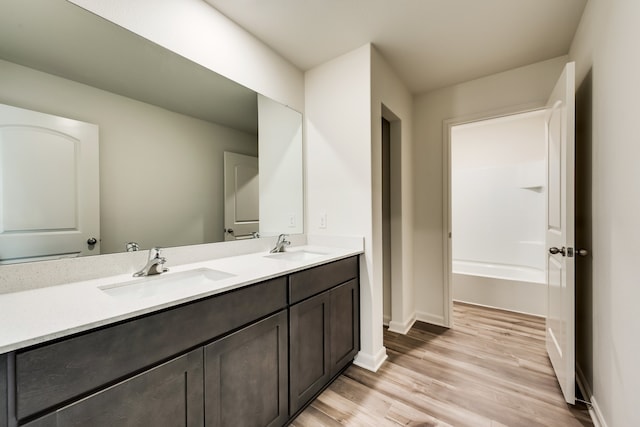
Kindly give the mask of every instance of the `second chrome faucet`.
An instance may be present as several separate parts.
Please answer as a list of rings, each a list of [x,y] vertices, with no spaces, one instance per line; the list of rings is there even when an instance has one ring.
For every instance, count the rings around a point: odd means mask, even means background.
[[[280,234],[276,243],[276,246],[272,249],[271,249],[270,253],[274,253],[283,252],[285,251],[285,247],[291,244],[291,242],[287,240],[288,235],[284,234]]]

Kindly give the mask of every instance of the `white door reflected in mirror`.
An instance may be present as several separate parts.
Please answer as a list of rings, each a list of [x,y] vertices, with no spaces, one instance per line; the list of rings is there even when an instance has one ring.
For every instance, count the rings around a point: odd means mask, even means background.
[[[0,263],[12,263],[100,253],[99,239],[93,236],[100,236],[99,215],[99,185],[98,126],[57,116],[0,104]]]
[[[259,190],[258,157],[251,156],[228,152],[224,152],[224,205],[225,241],[253,238],[258,234],[260,222],[259,217]]]

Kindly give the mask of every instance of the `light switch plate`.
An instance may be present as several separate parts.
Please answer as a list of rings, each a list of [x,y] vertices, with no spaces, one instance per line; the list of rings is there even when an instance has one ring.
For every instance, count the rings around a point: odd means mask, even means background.
[[[327,215],[325,211],[324,211],[320,213],[320,215],[319,228],[324,229],[328,228],[327,227]]]

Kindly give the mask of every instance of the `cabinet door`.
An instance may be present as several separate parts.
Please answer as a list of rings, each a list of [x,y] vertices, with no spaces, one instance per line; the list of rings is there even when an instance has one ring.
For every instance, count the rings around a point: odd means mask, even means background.
[[[352,361],[359,350],[360,343],[359,300],[359,288],[357,278],[331,290],[330,309],[331,313],[330,322],[331,327],[330,344],[331,378],[339,372]]]
[[[0,427],[6,427],[8,424],[8,381],[7,362],[8,354],[1,354],[0,357]]]
[[[182,426],[195,427],[204,425],[204,414],[202,396],[203,385],[202,358],[202,349],[198,349],[151,369],[60,409],[46,416],[26,424],[25,427],[112,427],[164,426],[171,427]]]
[[[207,426],[259,427],[284,425],[288,418],[287,402],[288,388],[288,351],[287,312],[284,310],[272,316],[232,334],[205,347],[205,417]]]
[[[330,381],[330,349],[329,345],[330,327],[330,293],[326,292],[294,305],[290,309],[290,335],[291,339],[290,354],[291,359],[290,370],[290,411],[292,415],[303,406]]]

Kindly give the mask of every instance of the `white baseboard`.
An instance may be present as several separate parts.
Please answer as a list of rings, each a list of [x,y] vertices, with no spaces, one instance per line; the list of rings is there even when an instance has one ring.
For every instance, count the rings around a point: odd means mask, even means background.
[[[416,320],[415,314],[410,317],[410,318],[403,322],[390,321],[388,325],[389,325],[389,331],[401,334],[405,336],[414,324]]]
[[[576,365],[576,380],[579,388],[584,397],[591,403],[591,406],[587,405],[590,416],[595,427],[608,427],[608,426],[600,410],[596,400],[584,375],[579,365]]]
[[[377,372],[387,358],[386,349],[384,345],[375,355],[366,353],[360,351],[356,356],[353,363],[358,366],[373,372]]]
[[[440,315],[436,315],[429,313],[425,312],[421,312],[417,311],[415,315],[415,320],[439,326],[443,326],[446,327],[444,320],[444,316]]]
[[[383,318],[383,325],[388,327],[391,320],[391,319],[390,315],[384,315]]]

